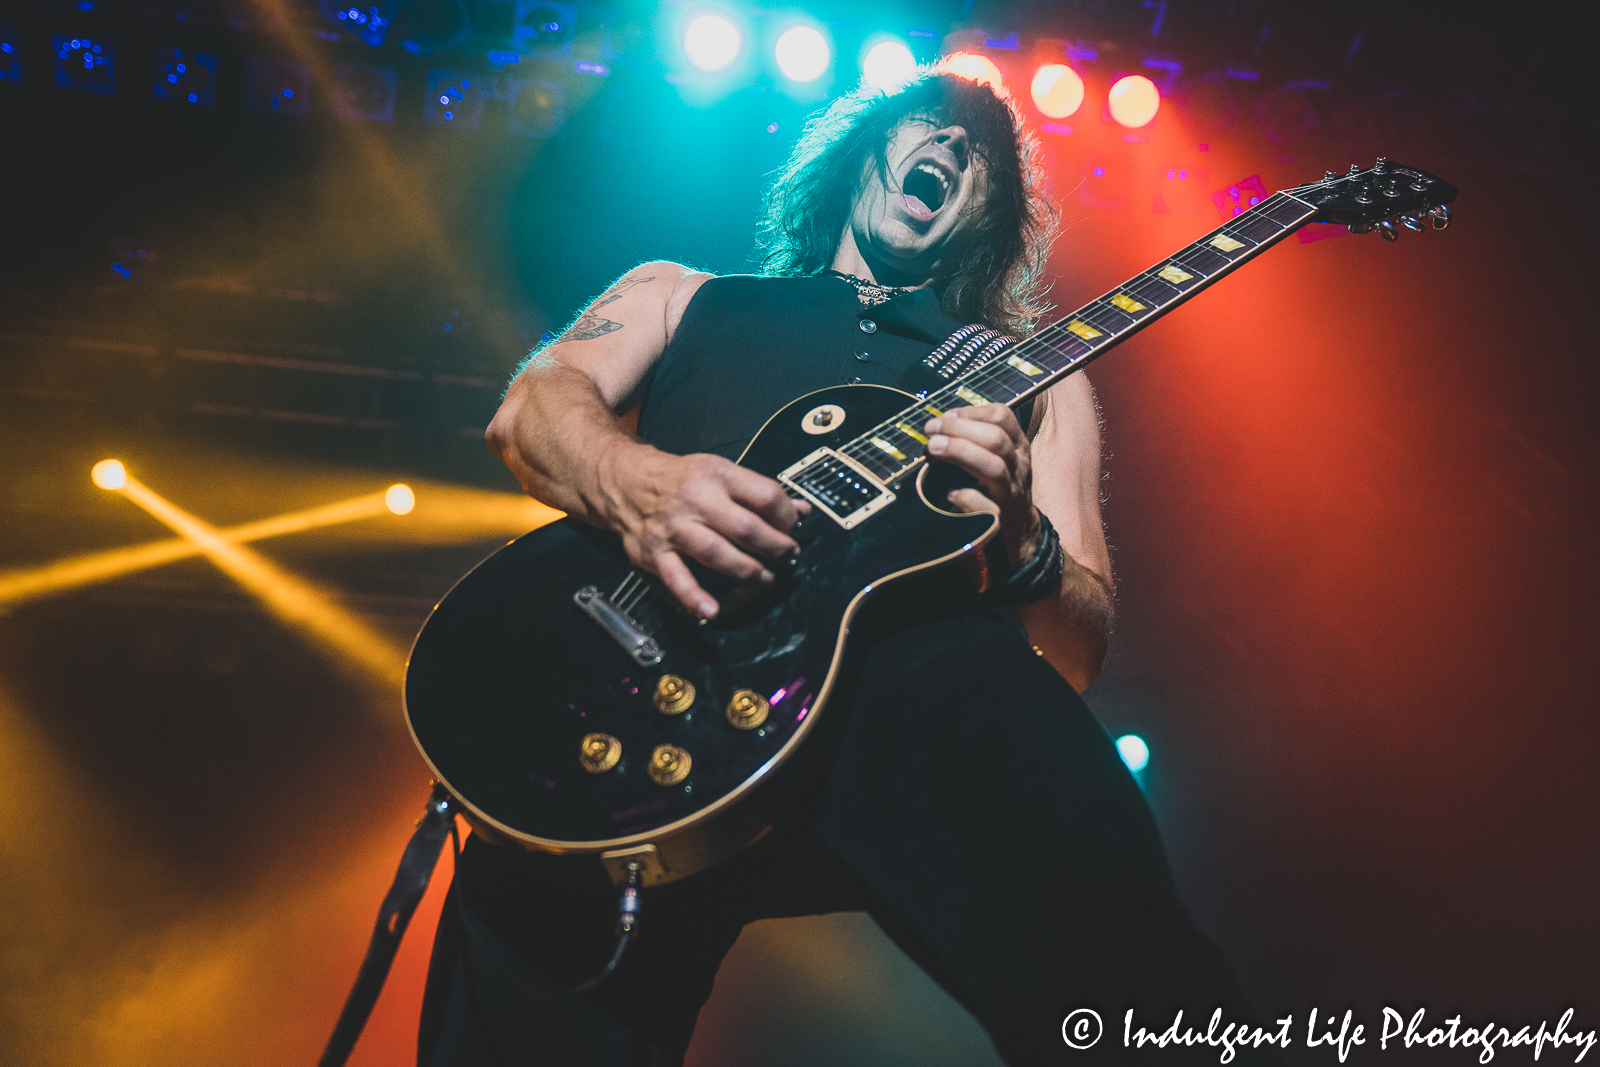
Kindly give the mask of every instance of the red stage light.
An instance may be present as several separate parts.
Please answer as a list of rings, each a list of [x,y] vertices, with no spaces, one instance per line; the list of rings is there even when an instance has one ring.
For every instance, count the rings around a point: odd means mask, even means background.
[[[1041,66],[1036,73],[1031,86],[1031,92],[1035,105],[1041,113],[1050,118],[1065,118],[1075,113],[1081,105],[1084,95],[1084,85],[1079,75],[1067,65],[1051,63]]]
[[[1138,128],[1146,125],[1153,120],[1160,106],[1160,95],[1154,83],[1141,75],[1128,75],[1118,80],[1111,88],[1108,99],[1109,108],[1113,118],[1121,125],[1131,128]]]
[[[946,57],[940,65],[944,69],[959,76],[987,85],[998,94],[1004,91],[1003,77],[999,69],[992,60],[983,55],[966,52],[957,52]]]

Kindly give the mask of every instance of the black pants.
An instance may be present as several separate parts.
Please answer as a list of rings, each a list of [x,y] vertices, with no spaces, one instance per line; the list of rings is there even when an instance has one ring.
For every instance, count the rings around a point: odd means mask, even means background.
[[[1123,1049],[1123,1011],[1164,1028],[1179,1008],[1199,1027],[1221,1005],[1226,1023],[1256,1018],[1227,965],[1193,926],[1176,896],[1151,812],[1104,730],[1071,688],[1033,652],[1014,621],[966,614],[925,623],[875,642],[846,698],[827,708],[835,736],[815,747],[827,757],[792,816],[753,848],[712,870],[644,893],[642,931],[611,980],[581,999],[569,990],[601,969],[614,943],[616,891],[598,870],[562,859],[468,842],[436,940],[423,1011],[419,1059],[423,1067],[470,1064],[671,1065],[680,1063],[718,967],[745,923],[766,918],[862,909],[981,1022],[1009,1065],[1112,1062],[1136,1056],[1148,1062],[1218,1062],[1218,1048]],[[1085,1006],[1100,1014],[1105,1032],[1093,1049],[1074,1052],[1063,1039],[1063,1018]]]

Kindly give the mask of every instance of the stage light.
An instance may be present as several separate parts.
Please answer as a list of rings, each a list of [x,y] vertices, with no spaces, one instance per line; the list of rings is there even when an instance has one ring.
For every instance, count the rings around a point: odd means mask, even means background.
[[[1112,86],[1108,98],[1108,106],[1113,118],[1120,124],[1129,128],[1143,127],[1152,121],[1159,110],[1160,96],[1156,86],[1149,79],[1139,75],[1129,75],[1120,79]]]
[[[776,62],[784,75],[792,81],[803,83],[814,81],[826,71],[831,60],[831,49],[824,35],[813,26],[799,25],[786,30],[778,39],[774,48]]]
[[[128,477],[119,492],[180,535],[194,543],[218,568],[259,599],[268,610],[286,624],[314,638],[317,645],[335,653],[386,687],[397,685],[403,678],[405,655],[394,643],[336,604],[324,591],[289,573],[248,548],[230,541],[222,532],[171,503],[133,477]]]
[[[1129,734],[1119,737],[1116,741],[1116,746],[1123,761],[1130,771],[1136,773],[1142,770],[1147,766],[1149,759],[1149,750],[1145,741],[1137,735]]]
[[[218,62],[216,56],[177,48],[157,47],[156,52],[156,74],[152,89],[155,98],[168,101],[183,102],[208,107],[215,105],[215,88]]]
[[[404,515],[410,513],[415,506],[415,496],[412,490],[406,484],[400,483],[390,487],[385,494],[385,504],[390,511],[397,515]]]
[[[893,92],[899,89],[915,74],[917,63],[910,49],[902,42],[895,40],[887,40],[876,44],[869,49],[862,62],[863,79],[866,84],[885,92]]]
[[[122,463],[113,459],[109,459],[97,463],[92,469],[91,475],[94,482],[98,487],[108,490],[114,490],[122,488],[126,481],[126,470]]]
[[[683,50],[696,69],[709,73],[721,72],[732,65],[739,56],[742,46],[742,36],[738,28],[727,18],[718,14],[703,14],[690,21],[683,35]]]
[[[1071,68],[1062,64],[1045,64],[1036,73],[1031,86],[1031,92],[1035,105],[1041,113],[1051,118],[1066,118],[1078,111],[1084,97],[1084,87],[1081,77]]]
[[[992,60],[985,56],[966,52],[957,52],[941,60],[941,68],[962,77],[987,85],[998,94],[1004,91],[1003,78],[999,69]]]
[[[562,513],[523,495],[465,489],[446,485],[429,485],[422,501],[415,501],[404,527],[386,527],[382,537],[426,544],[457,544],[479,539],[520,535],[562,517]],[[193,541],[178,538],[77,556],[36,567],[0,571],[0,606],[24,602],[190,558],[202,552]],[[337,502],[223,529],[218,536],[231,543],[245,543],[390,515],[388,492],[375,492]],[[125,470],[116,485],[104,488],[120,488],[126,477]],[[97,469],[117,461],[104,461]]]
[[[55,35],[52,40],[56,53],[56,82],[59,87],[107,95],[116,95],[114,52],[114,46],[104,41],[97,42],[89,39]]]

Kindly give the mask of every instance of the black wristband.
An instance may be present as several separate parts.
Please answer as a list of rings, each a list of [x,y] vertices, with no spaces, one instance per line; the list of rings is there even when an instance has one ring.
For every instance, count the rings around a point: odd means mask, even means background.
[[[1047,516],[1041,510],[1038,514],[1040,527],[1039,539],[1035,551],[1029,560],[1012,572],[1007,581],[996,590],[997,599],[1004,603],[1025,604],[1036,602],[1054,593],[1060,583],[1065,567],[1065,555],[1056,531]]]

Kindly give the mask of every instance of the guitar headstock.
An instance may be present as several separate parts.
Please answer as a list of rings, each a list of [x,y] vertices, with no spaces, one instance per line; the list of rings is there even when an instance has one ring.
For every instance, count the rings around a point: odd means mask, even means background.
[[[1457,188],[1430,174],[1379,158],[1374,166],[1363,168],[1353,164],[1348,174],[1340,176],[1329,170],[1323,180],[1285,191],[1320,208],[1318,222],[1346,224],[1356,234],[1378,231],[1389,241],[1396,240],[1401,225],[1416,232],[1423,232],[1431,221],[1433,229],[1443,229],[1450,223],[1451,216],[1448,206],[1457,197]]]

